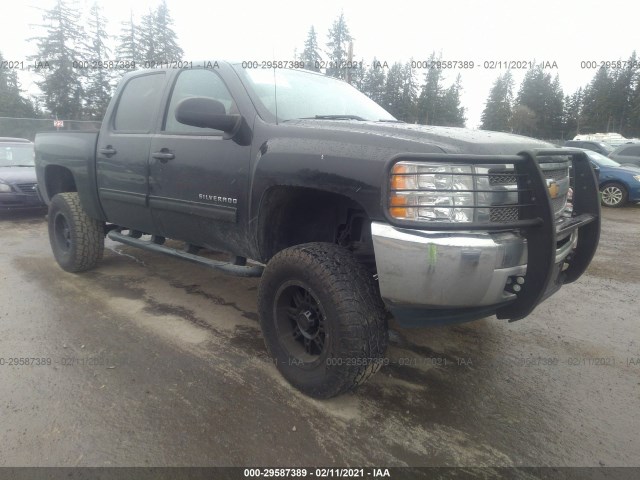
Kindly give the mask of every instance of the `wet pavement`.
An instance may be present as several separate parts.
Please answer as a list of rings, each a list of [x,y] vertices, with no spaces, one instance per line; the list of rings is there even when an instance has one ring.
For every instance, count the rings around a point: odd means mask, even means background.
[[[0,215],[0,466],[477,466],[640,466],[640,318],[637,299],[640,292],[640,206],[604,210],[602,244],[587,274],[545,302],[529,318],[512,324],[492,318],[456,326],[404,330],[392,323],[389,364],[356,392],[326,402],[309,399],[287,385],[268,358],[258,326],[256,310],[257,279],[241,279],[108,241],[104,260],[96,270],[76,275],[63,272],[52,258],[43,213]]]

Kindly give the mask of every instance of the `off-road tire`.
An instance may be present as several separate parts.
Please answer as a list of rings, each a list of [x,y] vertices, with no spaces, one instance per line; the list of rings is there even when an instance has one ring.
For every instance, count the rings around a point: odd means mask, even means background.
[[[380,368],[383,363],[388,341],[388,330],[385,310],[374,277],[345,248],[329,243],[309,243],[285,249],[274,256],[266,266],[259,288],[258,307],[261,326],[266,346],[281,374],[295,387],[307,395],[317,398],[329,398],[346,392],[364,382]],[[284,308],[280,302],[288,289],[309,290],[309,298],[316,301],[323,316],[325,336],[323,343],[325,349],[312,361],[301,361],[286,344],[305,339],[297,335],[283,335],[288,320],[295,332],[297,324],[292,313],[284,314],[284,310],[290,311],[296,307]]]
[[[69,272],[79,272],[88,270],[94,267],[103,256],[104,246],[104,228],[103,223],[88,216],[83,209],[76,191],[56,194],[49,205],[48,218],[48,226],[50,243],[56,260],[60,267]]]

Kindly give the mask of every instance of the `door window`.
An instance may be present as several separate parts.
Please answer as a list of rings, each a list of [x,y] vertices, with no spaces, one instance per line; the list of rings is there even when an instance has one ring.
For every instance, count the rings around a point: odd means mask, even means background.
[[[221,135],[223,132],[209,128],[204,128],[187,125],[178,122],[175,117],[175,110],[178,104],[184,99],[194,97],[203,97],[213,99],[221,102],[224,106],[227,114],[238,114],[237,108],[228,89],[218,74],[210,70],[200,69],[189,69],[181,72],[177,78],[172,92],[171,97],[167,110],[163,130],[167,133],[183,133],[208,134]]]
[[[158,73],[136,77],[127,82],[119,99],[113,125],[114,130],[119,132],[138,133],[147,133],[152,130],[155,116],[156,109],[161,100],[162,92],[164,84],[164,73]]]

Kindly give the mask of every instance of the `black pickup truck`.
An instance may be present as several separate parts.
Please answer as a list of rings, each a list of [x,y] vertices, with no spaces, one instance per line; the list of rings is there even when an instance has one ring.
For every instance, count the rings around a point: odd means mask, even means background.
[[[39,133],[35,140],[38,183],[41,196],[49,205],[49,233],[54,256],[62,268],[74,273],[93,268],[103,255],[105,236],[128,245],[164,253],[237,275],[262,277],[259,290],[259,316],[265,343],[279,370],[290,383],[310,396],[325,398],[345,392],[366,379],[384,364],[389,314],[405,327],[467,321],[492,315],[513,321],[524,317],[564,284],[574,281],[585,271],[597,248],[600,229],[600,211],[596,179],[584,151],[561,149],[534,139],[504,133],[412,125],[397,121],[385,110],[344,82],[306,71],[246,69],[227,62],[208,62],[200,68],[135,71],[125,75],[119,85],[98,133]],[[214,260],[207,250],[229,253],[228,261]]]

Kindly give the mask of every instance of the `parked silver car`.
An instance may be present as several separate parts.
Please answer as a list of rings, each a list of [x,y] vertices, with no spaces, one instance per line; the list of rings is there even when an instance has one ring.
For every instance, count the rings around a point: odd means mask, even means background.
[[[632,165],[640,168],[640,143],[629,143],[621,145],[608,155],[610,158],[625,166],[629,166]]]

